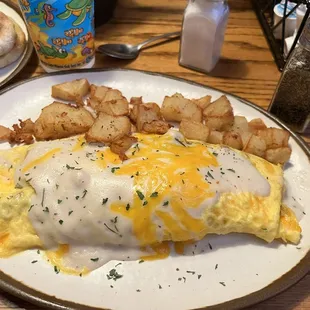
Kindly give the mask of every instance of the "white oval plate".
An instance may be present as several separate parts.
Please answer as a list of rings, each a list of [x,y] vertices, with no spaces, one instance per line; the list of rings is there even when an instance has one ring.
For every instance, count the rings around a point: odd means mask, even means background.
[[[26,44],[25,49],[22,55],[13,63],[3,68],[0,68],[0,87],[4,85],[15,76],[20,72],[27,63],[31,56],[33,49],[32,43],[29,37],[28,31],[25,23],[22,17],[19,9],[17,5],[11,0],[12,1],[8,0],[4,1],[0,1],[0,11],[7,15],[7,16],[12,18],[21,28],[24,31],[26,39]]]
[[[290,162],[285,169],[288,196],[293,197],[304,207],[304,214],[297,215],[301,218],[300,224],[303,230],[301,243],[297,246],[275,242],[269,244],[249,235],[234,234],[225,236],[207,236],[204,241],[205,253],[192,256],[176,256],[161,260],[139,264],[137,261],[122,263],[115,268],[124,277],[115,282],[107,279],[106,274],[119,263],[113,260],[84,278],[55,273],[53,268],[34,249],[7,259],[0,259],[0,287],[18,296],[39,304],[57,309],[81,309],[102,308],[143,310],[148,309],[191,309],[205,307],[217,309],[236,309],[259,302],[280,292],[296,282],[310,270],[310,209],[309,205],[310,181],[309,148],[294,133],[289,142],[293,150]],[[201,85],[160,75],[128,70],[89,70],[48,75],[23,82],[6,90],[0,97],[0,124],[9,126],[21,119],[30,117],[34,119],[39,115],[40,109],[53,101],[50,95],[51,85],[79,78],[86,78],[92,83],[120,89],[127,98],[134,96],[143,96],[144,101],[162,102],[165,95],[171,95],[178,92],[189,98],[196,98],[209,94],[215,99],[224,93]],[[261,109],[234,96],[227,95],[233,106],[235,115],[243,115],[250,119],[259,117],[263,119],[268,126],[281,127],[280,123]],[[294,208],[294,200],[290,198],[290,204]],[[8,144],[2,144],[0,148],[7,148]],[[38,260],[37,264],[31,264],[32,260]]]

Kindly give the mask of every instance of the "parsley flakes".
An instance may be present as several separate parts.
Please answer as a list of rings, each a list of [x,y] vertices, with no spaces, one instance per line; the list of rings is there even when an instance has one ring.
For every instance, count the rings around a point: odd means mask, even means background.
[[[118,273],[117,273],[116,269],[111,269],[107,275],[106,275],[108,279],[108,280],[112,280],[111,279],[115,281],[123,277],[123,275],[122,275]]]
[[[137,190],[136,192],[137,194],[141,201],[142,200],[145,198],[145,197],[141,191]]]
[[[100,259],[98,258],[91,258],[90,260],[94,262],[96,262]]]
[[[113,167],[112,169],[111,167],[111,172],[114,173],[115,173],[116,170],[120,169],[120,167]]]

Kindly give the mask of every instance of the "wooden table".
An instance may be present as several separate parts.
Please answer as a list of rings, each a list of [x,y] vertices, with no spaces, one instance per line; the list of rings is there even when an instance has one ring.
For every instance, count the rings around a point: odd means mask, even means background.
[[[230,2],[231,12],[222,53],[222,57],[212,74],[206,75],[180,67],[178,63],[179,41],[174,41],[148,49],[142,52],[138,59],[131,61],[121,61],[102,56],[98,53],[95,68],[112,68],[116,67],[137,69],[158,72],[184,78],[230,92],[255,103],[267,109],[280,76],[279,72],[275,64],[260,26],[251,5],[250,0],[234,0]],[[186,0],[120,0],[115,14],[115,18],[105,25],[97,29],[96,37],[97,44],[123,42],[138,43],[153,35],[176,31],[180,29],[184,9],[186,5]],[[293,287],[285,292],[256,306],[248,308],[248,310],[303,310],[310,309],[310,273],[305,278]],[[3,292],[0,292],[0,309],[39,309],[38,307],[17,299]],[[42,74],[43,70],[38,65],[37,57],[34,53],[30,62],[13,82],[17,82],[30,77]],[[304,137],[310,144],[310,131]]]

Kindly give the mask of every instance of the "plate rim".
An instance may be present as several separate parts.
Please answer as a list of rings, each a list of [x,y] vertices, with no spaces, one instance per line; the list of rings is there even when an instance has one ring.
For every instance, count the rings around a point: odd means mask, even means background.
[[[16,12],[22,19],[25,24],[27,33],[28,33],[28,38],[25,49],[26,51],[20,63],[19,64],[12,73],[7,76],[1,83],[0,81],[0,88],[1,88],[16,76],[26,65],[30,59],[31,56],[33,51],[33,46],[27,26],[25,22],[21,11],[17,4],[12,1],[8,0],[1,0],[0,2],[2,2],[8,6]]]
[[[262,289],[239,298],[233,299],[229,301],[215,305],[199,308],[195,310],[236,310],[255,305],[279,294],[283,292],[294,285],[308,274],[310,273],[310,249],[302,259],[299,263],[286,273]],[[153,76],[162,77],[200,87],[217,91],[235,98],[241,102],[257,110],[283,128],[289,131],[292,137],[302,149],[307,156],[310,164],[310,148],[299,134],[295,133],[276,117],[270,114],[261,107],[245,99],[225,91],[196,82],[188,80],[178,77],[160,73],[134,69],[120,68],[103,68],[81,69],[61,71],[37,76],[20,81],[6,87],[0,91],[0,96],[5,93],[12,90],[17,87],[35,80],[51,76],[66,75],[70,75],[78,73],[108,72],[111,71],[121,71],[136,72]],[[103,308],[98,308],[79,304],[69,301],[63,300],[36,290],[16,280],[4,273],[0,269],[0,288],[8,293],[37,305],[52,309],[71,310],[81,309],[86,310],[103,310]],[[2,0],[4,3],[8,0]]]

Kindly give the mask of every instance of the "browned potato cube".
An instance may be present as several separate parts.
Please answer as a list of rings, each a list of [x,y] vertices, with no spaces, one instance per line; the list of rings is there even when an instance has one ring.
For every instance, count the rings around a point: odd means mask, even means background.
[[[232,107],[229,101],[226,96],[221,96],[220,98],[213,102],[206,108],[203,111],[203,115],[205,120],[205,124],[211,129],[213,130],[222,131],[229,130],[233,124],[234,120],[234,116]]]
[[[142,132],[143,131],[143,127],[145,123],[150,123],[155,120],[161,120],[160,109],[158,105],[154,103],[150,103],[146,104],[138,105],[135,107],[137,107],[136,124],[138,132]]]
[[[235,116],[234,118],[234,122],[232,127],[232,131],[241,133],[249,131],[248,122],[246,118],[242,116]]]
[[[243,147],[244,149],[246,146],[253,134],[249,132],[243,132],[241,133],[240,133],[242,141]]]
[[[246,145],[243,149],[243,151],[260,157],[264,157],[266,149],[266,144],[264,140],[259,137],[252,135],[248,141]]]
[[[55,102],[43,108],[41,113],[39,117],[35,122],[34,129],[34,134],[37,140],[48,140],[59,139],[67,137],[78,134],[84,133],[94,124],[94,119],[91,113],[82,107],[74,107],[63,103]]]
[[[288,131],[282,129],[274,128],[268,128],[266,129],[257,131],[256,134],[258,136],[264,140],[268,149],[271,148],[276,148],[284,146],[288,146],[288,142],[290,135]]]
[[[1,125],[0,126],[0,141],[9,141],[12,133],[13,134],[15,133],[10,129]]]
[[[135,105],[143,104],[142,97],[132,97],[130,100],[130,104]]]
[[[243,146],[242,139],[239,133],[235,132],[224,132],[223,136],[223,140],[222,143],[236,149],[241,150]]]
[[[211,101],[211,96],[208,95],[201,98],[197,99],[192,99],[192,103],[193,102],[199,107],[203,110],[208,106],[210,105]]]
[[[280,148],[268,149],[265,153],[265,159],[270,162],[276,164],[284,164],[288,161],[289,161],[291,154],[292,151],[290,147],[278,147]]]
[[[151,134],[164,134],[170,129],[170,125],[166,122],[162,120],[153,120],[153,121],[146,123],[143,124],[142,131],[143,132]]]
[[[96,110],[97,112],[101,112],[114,116],[124,116],[129,114],[129,107],[128,103],[126,99],[120,99],[116,100],[112,100],[107,102],[101,103],[97,105]]]
[[[19,120],[20,122],[20,127],[22,132],[25,133],[29,133],[33,134],[34,132],[34,125],[35,125],[33,121],[30,119],[26,119],[25,121]]]
[[[165,97],[161,109],[161,113],[163,117],[164,117],[166,121],[175,121],[179,122],[183,119],[188,119],[199,122],[202,122],[202,110],[194,103],[190,100],[183,97],[182,95],[177,93],[170,97],[168,96]]]
[[[127,155],[126,157],[125,153],[132,145],[138,141],[138,139],[134,137],[126,135],[121,138],[117,140],[112,142],[112,143],[110,146],[111,151],[114,153],[118,154],[122,160],[126,160],[127,159]]]
[[[249,127],[249,131],[254,132],[252,133],[256,133],[258,130],[262,130],[267,129],[267,127],[263,121],[262,119],[258,118],[251,120],[248,125]]]
[[[180,128],[179,129],[186,139],[189,139],[202,141],[207,142],[208,140],[209,135],[210,131],[208,127],[203,124],[199,122],[192,121],[185,119],[183,119],[180,124]]]
[[[224,133],[222,132],[217,131],[213,130],[211,130],[208,138],[208,143],[215,144],[222,144],[223,140],[223,137]]]
[[[88,105],[98,112],[102,112],[106,113],[110,115],[119,116],[128,115],[129,111],[129,104],[126,98],[122,96],[122,94],[119,90],[106,87],[102,86],[91,85],[91,93],[90,97],[88,101]]]
[[[131,124],[129,118],[122,116],[113,116],[102,113],[99,113],[99,115],[95,121],[93,125],[86,134],[85,137],[88,142],[96,142],[111,143],[117,140],[122,138],[126,135],[129,135],[131,128]]]
[[[97,86],[93,84],[91,84],[90,87],[90,95],[91,99],[93,99],[100,102],[101,101],[103,101],[106,95],[110,88],[103,86]]]
[[[133,133],[137,132],[137,129],[135,125],[131,123],[131,133]]]
[[[127,101],[128,104],[128,102],[126,98],[125,98],[119,90],[110,88],[107,92],[104,98],[104,100],[101,100],[105,102],[106,102],[114,100],[123,99]]]
[[[130,113],[129,114],[130,120],[134,123],[138,122],[137,121],[138,109],[138,105],[134,105],[132,109],[130,109]]]
[[[67,82],[55,85],[52,86],[52,97],[59,99],[71,101],[81,98],[87,95],[89,91],[90,86],[88,80],[86,79],[78,79],[70,82]]]

